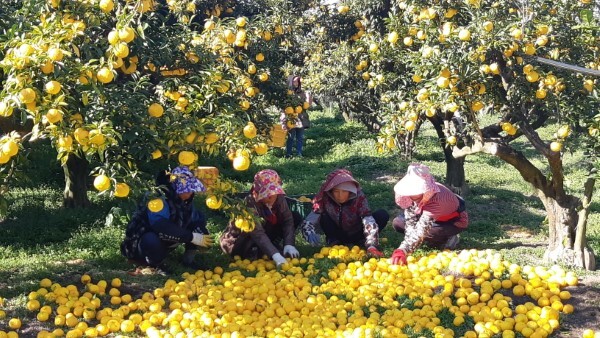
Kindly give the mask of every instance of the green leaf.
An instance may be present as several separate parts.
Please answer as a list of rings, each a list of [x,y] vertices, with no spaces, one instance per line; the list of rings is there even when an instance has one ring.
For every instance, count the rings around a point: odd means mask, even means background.
[[[583,23],[587,25],[592,25],[593,23],[593,12],[590,10],[585,9],[580,11],[580,17]]]

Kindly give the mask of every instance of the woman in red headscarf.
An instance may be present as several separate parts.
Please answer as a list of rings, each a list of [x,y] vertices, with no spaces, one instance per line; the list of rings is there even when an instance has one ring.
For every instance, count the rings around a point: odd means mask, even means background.
[[[424,240],[431,247],[441,249],[454,249],[459,241],[459,233],[465,230],[468,225],[468,215],[465,209],[465,201],[445,186],[435,181],[427,166],[413,162],[407,169],[407,174],[394,186],[395,202],[400,208],[404,209],[404,213],[396,217],[392,222],[393,226],[397,231],[405,233],[405,237],[401,244],[392,254],[392,264],[406,264],[406,256],[415,251]]]
[[[334,245],[339,244],[346,245],[357,245],[365,247],[371,256],[384,257],[378,248],[379,242],[379,233],[386,225],[389,219],[389,215],[383,208],[371,213],[366,197],[359,184],[353,177],[351,171],[344,169],[337,169],[330,173],[313,200],[313,212],[307,216],[301,227],[304,238],[312,245],[318,245],[320,240],[315,230],[316,225],[320,227],[325,234],[327,245]]]
[[[240,229],[231,221],[220,240],[221,249],[232,256],[238,255],[245,258],[257,259],[264,254],[273,259],[278,266],[287,262],[283,256],[299,257],[299,253],[295,246],[295,230],[302,220],[300,213],[290,211],[285,196],[281,179],[275,170],[266,169],[257,173],[254,178],[254,182],[249,195],[245,199],[246,204],[255,210],[255,214],[262,218],[262,222],[256,225],[252,231],[245,232]]]

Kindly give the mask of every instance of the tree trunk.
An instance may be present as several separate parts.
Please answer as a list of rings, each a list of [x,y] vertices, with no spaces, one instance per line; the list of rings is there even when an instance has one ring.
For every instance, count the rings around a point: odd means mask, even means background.
[[[467,156],[455,157],[453,155],[453,148],[446,145],[446,136],[444,132],[444,120],[437,115],[430,118],[428,118],[434,127],[438,136],[440,145],[443,151],[446,164],[446,175],[445,184],[455,193],[464,196],[468,191],[468,187],[466,184],[464,167],[465,157]]]
[[[90,202],[87,196],[87,184],[88,170],[89,162],[84,158],[79,157],[73,154],[69,154],[66,162],[63,166],[63,169],[65,177],[65,188],[63,198],[63,206],[67,208],[85,208],[89,206]]]
[[[595,269],[595,258],[592,251],[583,240],[579,239],[579,248],[577,244],[577,228],[579,224],[584,224],[587,220],[587,213],[577,213],[583,207],[589,206],[577,197],[564,193],[562,171],[555,158],[550,157],[549,162],[552,168],[552,176],[550,180],[521,153],[503,144],[495,144],[494,154],[508,163],[520,172],[521,176],[535,188],[538,196],[544,205],[547,214],[549,230],[548,247],[544,255],[544,260],[548,263],[558,262],[591,270]],[[593,184],[588,180],[585,185],[586,190],[585,195],[591,199]],[[584,233],[578,236],[585,236]],[[586,220],[581,220],[582,216]]]

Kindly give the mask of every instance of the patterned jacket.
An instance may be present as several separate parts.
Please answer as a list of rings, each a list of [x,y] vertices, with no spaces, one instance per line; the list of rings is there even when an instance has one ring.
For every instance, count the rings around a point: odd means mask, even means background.
[[[464,228],[468,227],[468,214],[464,208],[464,201],[443,185],[436,182],[439,192],[433,195],[429,200],[422,204],[414,203],[404,211],[405,223],[405,237],[399,248],[409,254],[415,251],[421,244],[431,228],[435,224],[438,226],[454,226]]]

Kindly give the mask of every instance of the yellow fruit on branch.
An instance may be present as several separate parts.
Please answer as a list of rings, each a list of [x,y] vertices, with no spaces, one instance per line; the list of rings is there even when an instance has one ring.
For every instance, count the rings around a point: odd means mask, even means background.
[[[215,133],[210,133],[205,135],[204,142],[207,144],[212,144],[216,143],[219,139],[218,135]]]
[[[263,54],[262,53],[258,53],[255,57],[256,61],[260,62],[264,61],[265,58]]]
[[[257,130],[255,126],[252,122],[249,122],[243,129],[243,133],[245,137],[251,139],[257,136]]]
[[[24,104],[31,103],[35,101],[36,97],[36,92],[31,88],[23,88],[19,93],[19,101]]]
[[[61,61],[63,57],[63,52],[61,49],[56,47],[51,47],[47,52],[48,58],[52,61]]]
[[[10,157],[15,156],[18,152],[19,148],[17,143],[12,139],[8,139],[3,145],[1,149],[3,153],[9,156]]]
[[[54,81],[50,81],[45,84],[45,88],[46,92],[52,95],[56,94],[61,91],[61,86],[60,82],[56,81],[52,80]]]
[[[455,145],[457,142],[457,137],[453,135],[452,135],[448,137],[447,138],[446,140],[449,145]]]
[[[570,129],[569,125],[563,125],[558,129],[557,134],[558,137],[563,139],[569,136],[571,132],[571,127]]]
[[[113,71],[106,67],[103,67],[98,71],[96,76],[98,80],[99,81],[104,84],[110,83],[114,78],[114,76]]]
[[[206,198],[206,204],[208,208],[213,209],[218,209],[221,207],[222,203],[222,199],[221,199],[214,195],[210,195],[210,196]]]
[[[157,118],[162,116],[164,112],[164,109],[161,104],[157,103],[152,103],[148,108],[148,114],[153,117],[155,117]]]
[[[3,117],[8,117],[12,115],[13,113],[13,109],[14,109],[9,103],[2,101],[0,101],[0,116]]]
[[[259,143],[254,146],[254,150],[258,155],[262,155],[266,154],[268,150],[268,146],[266,143],[262,142],[260,143]]]
[[[118,35],[119,39],[125,43],[128,43],[134,40],[135,36],[135,32],[133,28],[132,28],[128,26],[123,28],[118,31]]]
[[[115,191],[114,196],[117,197],[124,198],[128,196],[130,192],[130,188],[126,183],[120,182],[122,183],[117,183],[115,187]]]
[[[405,122],[404,127],[408,132],[413,131],[416,127],[416,123],[414,121],[410,120],[409,120]]]
[[[114,3],[113,0],[100,0],[99,4],[99,8],[105,13],[108,13],[112,11],[114,7]]]
[[[550,149],[554,152],[560,152],[562,148],[562,143],[557,141],[552,141],[550,145]]]
[[[182,165],[190,165],[196,161],[196,156],[193,152],[184,150],[184,151],[179,152],[178,159],[179,163]]]
[[[105,191],[109,189],[111,185],[111,182],[109,177],[103,174],[96,176],[93,183],[94,187],[100,192]]]
[[[63,114],[61,110],[54,108],[50,108],[52,109],[49,109],[45,116],[48,122],[52,124],[55,124],[63,120]]]
[[[250,165],[250,160],[248,157],[241,155],[236,155],[233,160],[233,168],[238,171],[244,171],[248,169]]]
[[[158,149],[155,150],[151,153],[152,159],[157,159],[162,157],[162,152]]]

